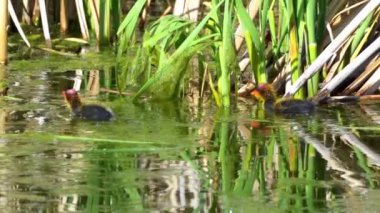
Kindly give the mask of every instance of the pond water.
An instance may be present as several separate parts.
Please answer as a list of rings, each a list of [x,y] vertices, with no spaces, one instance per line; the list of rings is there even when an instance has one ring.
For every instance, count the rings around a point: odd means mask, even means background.
[[[50,68],[33,72],[15,69],[7,72],[10,99],[1,99],[0,104],[0,204],[4,212],[58,212],[82,211],[91,212],[127,211],[134,212],[159,211],[182,212],[215,212],[226,211],[237,212],[326,211],[351,212],[374,211],[380,208],[379,197],[380,134],[379,119],[380,103],[340,104],[321,107],[315,115],[287,118],[266,114],[247,100],[239,101],[238,107],[230,111],[217,110],[210,104],[177,101],[162,103],[144,101],[134,105],[128,97],[123,97],[98,89],[115,84],[109,76],[113,69],[97,71],[85,70],[81,71],[69,70],[62,72]],[[61,90],[73,87],[74,79],[82,78],[80,94],[85,103],[96,102],[111,108],[117,117],[111,122],[89,122],[71,119],[70,113],[61,96]],[[95,73],[99,78],[90,77]]]

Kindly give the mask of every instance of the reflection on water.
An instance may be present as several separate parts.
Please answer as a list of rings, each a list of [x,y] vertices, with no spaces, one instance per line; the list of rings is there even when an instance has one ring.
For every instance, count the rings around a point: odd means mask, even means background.
[[[75,211],[104,212],[120,210],[137,212],[150,210],[179,212],[262,211],[369,211],[377,209],[380,155],[378,117],[380,104],[376,103],[328,106],[323,107],[314,116],[286,118],[265,113],[262,109],[243,103],[233,112],[217,110],[209,106],[183,102],[134,104],[127,98],[101,92],[102,87],[111,86],[115,83],[107,78],[107,71],[70,71],[63,73],[42,72],[29,74],[14,72],[9,75],[10,95],[18,99],[0,100],[0,132],[0,204],[5,212],[24,211]],[[116,121],[96,123],[70,119],[70,114],[59,92],[73,86],[75,81],[79,86],[84,102],[99,102],[112,108],[116,115]]]

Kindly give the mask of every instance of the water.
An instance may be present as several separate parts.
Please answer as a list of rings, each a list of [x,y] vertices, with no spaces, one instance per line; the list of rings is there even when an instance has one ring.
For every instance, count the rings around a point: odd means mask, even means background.
[[[91,88],[90,72],[85,70],[80,94],[85,103],[96,102],[112,108],[116,116],[113,122],[88,122],[72,119],[60,93],[62,89],[72,87],[76,75],[76,71],[56,72],[50,69],[45,71],[29,72],[15,70],[8,72],[7,80],[10,86],[10,96],[18,99],[1,100],[0,121],[0,204],[4,212],[27,211],[75,211],[102,212],[117,211],[144,212],[148,211],[197,212],[215,212],[226,211],[241,212],[264,211],[327,211],[350,212],[374,211],[378,209],[378,191],[380,155],[378,115],[380,111],[380,103],[348,104],[322,107],[314,116],[289,118],[265,114],[248,102],[239,102],[239,106],[230,112],[217,110],[209,103],[202,105],[189,102],[150,103],[145,101],[134,105],[129,98],[102,92],[93,96],[86,88]],[[102,86],[115,84],[106,75],[111,69],[100,73]]]

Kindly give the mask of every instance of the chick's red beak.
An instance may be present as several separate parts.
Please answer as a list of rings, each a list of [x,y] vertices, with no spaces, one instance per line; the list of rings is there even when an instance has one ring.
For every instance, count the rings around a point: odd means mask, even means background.
[[[78,96],[77,92],[73,89],[70,89],[62,91],[62,95],[68,100],[78,98]]]
[[[252,96],[255,96],[253,97],[260,101],[263,99],[262,94],[261,96],[260,92],[255,89],[255,91],[254,89],[251,93]]]
[[[61,94],[64,98],[65,99],[67,100],[68,96],[67,98],[67,94],[66,91],[62,91]]]

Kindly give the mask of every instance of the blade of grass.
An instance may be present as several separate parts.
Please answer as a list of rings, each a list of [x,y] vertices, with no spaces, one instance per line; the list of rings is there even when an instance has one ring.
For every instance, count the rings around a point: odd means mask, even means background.
[[[120,38],[121,42],[118,48],[117,55],[119,59],[125,50],[126,51],[129,46],[132,39],[132,35],[134,34],[136,28],[139,15],[144,7],[146,0],[138,0],[130,10],[120,25],[118,29],[117,34]]]
[[[103,138],[96,138],[84,137],[76,136],[60,135],[56,135],[55,138],[59,140],[72,140],[79,141],[98,142],[116,143],[129,144],[141,144],[139,145],[148,144],[153,144],[160,145],[158,144],[164,145],[168,143],[157,142],[149,141],[142,141],[124,140],[113,139]]]
[[[265,69],[264,50],[264,46],[260,38],[258,30],[253,23],[244,7],[242,0],[235,0],[237,14],[240,22],[241,22],[243,29],[249,35],[250,39],[246,39],[246,43],[253,43],[249,51],[250,55],[251,63],[255,77],[256,83],[263,83],[267,82],[267,75]],[[257,61],[254,60],[257,59]]]

